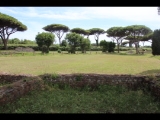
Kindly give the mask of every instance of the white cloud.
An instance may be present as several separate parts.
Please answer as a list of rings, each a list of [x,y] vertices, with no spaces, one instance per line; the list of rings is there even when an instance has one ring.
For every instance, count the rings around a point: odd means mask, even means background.
[[[74,20],[89,19],[89,17],[85,15],[85,11],[81,12],[78,12],[73,10],[69,10],[61,12],[52,10],[47,10],[48,8],[46,7],[46,11],[44,7],[42,12],[41,8],[27,7],[27,10],[26,7],[23,8],[21,8],[21,10],[24,9],[23,11],[18,11],[11,8],[10,9],[6,8],[0,8],[0,10],[2,10],[6,12],[10,12],[17,15],[28,17],[41,18],[48,19],[67,20]]]
[[[53,23],[58,23],[67,24],[73,27],[80,27],[89,29],[95,27],[93,26],[89,26],[86,22],[85,24],[85,20],[91,20],[91,22],[97,20],[98,21],[92,24],[96,26],[102,26],[101,28],[105,30],[106,30],[111,27],[116,26],[123,26],[137,24],[145,25],[149,27],[153,30],[160,26],[160,17],[158,13],[157,7],[0,7],[0,12],[10,15],[16,18],[26,25],[27,25],[28,29],[27,31],[23,32],[18,32],[10,36],[20,36],[23,40],[24,38],[29,39],[34,39],[36,34],[43,31],[42,28],[48,24]],[[104,35],[100,35],[100,40],[105,39],[110,40],[110,38],[108,38]],[[103,23],[103,26],[100,22],[99,24],[98,20],[101,20],[106,21],[106,24]],[[94,38],[95,37],[91,36],[92,41],[95,42]],[[114,20],[116,22],[111,22]]]
[[[10,12],[14,14],[18,14],[22,16],[32,17],[39,18],[51,19],[70,20],[76,20],[95,19],[117,19],[129,21],[140,22],[159,22],[160,20],[160,16],[158,16],[157,7],[80,7],[74,8],[76,7],[70,7],[70,9],[68,9],[64,7],[59,7],[61,8],[65,10],[66,11],[55,11],[56,7],[24,7],[20,7],[21,10],[24,9],[24,11],[19,11],[14,8],[14,10],[12,7],[6,8],[2,7],[4,8],[0,8],[0,10],[6,11]],[[54,10],[52,9],[54,8]]]
[[[87,7],[89,8],[84,8],[84,10],[86,10],[88,14],[90,14],[92,18],[108,18],[108,19],[112,18],[130,21],[134,21],[136,22],[143,21],[147,22],[145,21],[159,21],[160,19],[160,17],[158,15],[157,7]]]

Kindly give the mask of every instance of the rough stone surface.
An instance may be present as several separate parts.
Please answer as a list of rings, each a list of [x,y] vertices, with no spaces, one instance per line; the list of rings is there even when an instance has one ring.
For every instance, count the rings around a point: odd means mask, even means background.
[[[44,74],[46,75],[41,75],[42,79],[46,80],[47,81],[52,83],[53,84],[66,84],[70,85],[70,86],[75,88],[76,87],[83,87],[87,85],[92,87],[96,87],[96,86],[101,84],[118,85],[122,85],[127,87],[130,89],[136,90],[140,88],[141,89],[145,88],[151,91],[152,94],[159,99],[160,99],[160,81],[154,79],[147,76],[126,75],[120,75],[114,74],[116,75],[102,74],[60,74],[53,80],[50,74]],[[154,78],[160,78],[160,76],[154,76]]]
[[[38,90],[43,88],[44,86],[42,79],[38,77],[25,76],[21,77],[23,76],[16,76],[18,75],[12,76],[8,75],[8,78],[6,74],[5,77],[2,77],[2,74],[1,76],[2,78],[7,78],[6,80],[5,81],[9,80],[10,82],[9,78],[12,78],[13,81],[12,80],[11,84],[4,85],[4,86],[0,88],[0,105],[7,104],[5,103],[11,102],[25,95],[29,92],[33,90]],[[14,80],[16,82],[13,82]],[[23,79],[20,79],[21,78]]]
[[[44,87],[44,82],[46,82],[46,81],[53,84],[59,84],[63,86],[63,85],[67,84],[74,88],[80,87],[89,86],[93,88],[97,87],[97,86],[102,84],[117,85],[122,85],[128,87],[129,89],[133,89],[135,90],[140,88],[142,89],[144,88],[149,90],[155,97],[159,99],[160,97],[160,82],[158,79],[160,76],[154,76],[154,78],[153,78],[146,76],[125,75],[121,75],[97,74],[58,74],[55,76],[54,76],[51,74],[46,74],[38,76],[24,75],[16,75],[4,74],[0,74],[0,84],[6,83],[6,85],[1,86],[0,89],[0,105],[7,104],[5,103],[11,102],[25,95],[29,92],[36,89],[43,89]],[[154,79],[157,78],[157,80]]]

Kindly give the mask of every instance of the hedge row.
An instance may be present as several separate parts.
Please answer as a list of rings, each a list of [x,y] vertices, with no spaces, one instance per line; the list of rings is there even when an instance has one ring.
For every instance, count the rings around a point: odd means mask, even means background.
[[[42,49],[37,46],[8,46],[8,50],[15,50],[15,48],[20,47],[27,47],[31,48],[36,51],[42,51],[40,50]],[[63,47],[55,46],[51,46],[50,48],[49,46],[49,51],[58,51],[59,50],[64,51],[68,51],[69,49],[69,47]],[[100,47],[97,48],[93,46],[94,47],[92,47],[86,51],[102,51],[102,48]],[[120,51],[126,51],[136,49],[134,48],[126,48],[128,47],[124,48],[125,47],[121,48],[120,47]],[[76,51],[81,51],[81,48],[80,47],[76,47]],[[0,50],[4,50],[3,46],[0,46]],[[115,48],[115,51],[117,51],[117,48]]]

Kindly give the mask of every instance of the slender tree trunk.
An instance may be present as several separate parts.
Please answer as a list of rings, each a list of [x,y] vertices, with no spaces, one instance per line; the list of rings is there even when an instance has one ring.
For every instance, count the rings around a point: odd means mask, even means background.
[[[114,42],[114,39],[112,39],[112,42]]]
[[[122,48],[122,39],[120,45]]]
[[[139,48],[140,47],[139,42],[138,43],[137,47]]]
[[[75,54],[76,52],[76,46],[74,45],[72,49],[72,53]]]
[[[117,48],[119,54],[119,44],[117,42]]]
[[[72,54],[75,54],[75,48],[72,48],[71,51]]]
[[[138,53],[138,43],[135,43],[136,53],[137,55]]]
[[[132,47],[132,43],[133,42],[129,41],[129,47]]]
[[[144,46],[145,40],[143,43],[143,48]]]
[[[119,54],[119,49],[120,45],[121,41],[120,43],[117,39],[117,50]]]
[[[87,39],[89,39],[90,34],[89,36],[88,34]]]
[[[61,38],[59,38],[59,44],[61,47]]]
[[[83,47],[82,49],[82,53],[85,53],[85,51]]]
[[[98,40],[96,40],[96,44],[98,48]]]
[[[4,49],[7,50],[8,49],[7,44],[8,40],[2,40],[4,45]]]

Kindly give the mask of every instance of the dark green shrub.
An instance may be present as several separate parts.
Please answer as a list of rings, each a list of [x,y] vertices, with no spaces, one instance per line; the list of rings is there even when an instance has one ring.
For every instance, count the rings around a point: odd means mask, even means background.
[[[49,53],[49,50],[47,46],[45,45],[43,45],[42,48],[42,53]]]
[[[102,52],[104,52],[108,51],[109,45],[108,41],[107,43],[106,40],[102,40],[101,42],[100,40],[100,46],[102,46]]]
[[[61,49],[58,49],[57,52],[60,53],[61,53]]]
[[[159,31],[158,29],[154,31],[152,38],[152,45],[151,46],[152,50],[152,54],[155,55],[160,55],[160,29]]]
[[[108,52],[114,52],[115,44],[114,42],[109,42],[108,47],[109,45]]]

